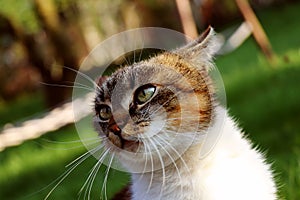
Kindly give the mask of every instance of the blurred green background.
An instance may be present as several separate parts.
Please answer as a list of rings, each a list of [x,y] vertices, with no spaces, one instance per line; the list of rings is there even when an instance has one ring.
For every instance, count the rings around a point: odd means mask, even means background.
[[[85,55],[98,43],[113,34],[131,28],[147,26],[159,26],[182,31],[175,3],[171,1],[148,0],[138,1],[131,0],[95,1],[47,0],[43,1],[35,0],[0,0],[0,126],[6,128],[36,116],[69,99],[71,90],[67,88],[51,87],[40,84],[42,82],[57,84],[65,84],[74,81],[74,73],[65,72],[61,65],[77,69]],[[294,200],[300,199],[300,55],[300,1],[250,1],[269,38],[276,56],[272,64],[267,61],[252,37],[246,40],[241,46],[231,53],[216,57],[216,63],[225,83],[229,111],[236,118],[248,137],[266,153],[269,162],[273,164],[279,188],[279,194],[283,199]],[[81,143],[73,125],[68,125],[56,131],[48,133],[37,139],[27,141],[18,146],[7,148],[0,152],[0,199],[44,199],[59,180],[57,178],[67,170],[66,165],[87,151]],[[213,1],[213,13],[195,12],[198,27],[201,31],[208,24],[212,24],[219,32],[243,22],[233,0]],[[78,194],[96,161],[92,156],[76,167],[52,193],[49,199],[78,199]],[[111,169],[108,180],[107,191],[109,198],[130,180],[128,175]],[[91,192],[91,199],[99,199],[102,188],[103,176],[106,170],[103,166],[97,176]],[[201,10],[200,1],[193,1],[193,10]],[[83,191],[79,199],[83,199],[88,195]],[[86,126],[87,132],[94,130],[91,126]]]

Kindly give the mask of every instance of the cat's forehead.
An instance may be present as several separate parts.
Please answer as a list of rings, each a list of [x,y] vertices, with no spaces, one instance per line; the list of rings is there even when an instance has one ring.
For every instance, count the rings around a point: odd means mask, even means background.
[[[149,65],[144,65],[140,63],[131,66],[125,67],[119,70],[114,73],[102,83],[99,85],[98,92],[96,100],[102,102],[112,101],[112,98],[122,101],[131,97],[135,89],[143,85],[148,83],[153,82],[153,76],[157,70],[153,67]]]
[[[202,82],[203,76],[207,76],[207,74],[200,75],[199,70],[195,68],[185,59],[184,59],[179,55],[171,53],[163,53],[152,58],[146,61],[143,61],[120,69],[111,75],[103,84],[99,85],[100,89],[98,97],[98,100],[104,102],[113,100],[122,102],[124,101],[128,103],[132,97],[135,90],[140,87],[147,84],[151,84],[183,89],[189,87],[189,91],[199,86],[198,84]]]

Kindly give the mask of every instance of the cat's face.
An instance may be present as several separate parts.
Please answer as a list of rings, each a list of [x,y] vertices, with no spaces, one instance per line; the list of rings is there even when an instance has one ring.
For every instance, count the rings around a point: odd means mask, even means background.
[[[105,142],[107,147],[119,153],[125,151],[135,153],[145,153],[156,152],[163,148],[165,154],[173,149],[187,148],[200,135],[202,131],[205,131],[212,121],[214,104],[213,91],[207,69],[210,64],[210,58],[202,57],[206,52],[204,43],[202,42],[188,45],[188,46],[170,53],[164,53],[156,56],[146,61],[143,61],[124,68],[117,71],[109,77],[104,77],[100,78],[96,92],[95,105],[94,109],[95,113],[94,122],[96,129],[101,136],[106,138]]]

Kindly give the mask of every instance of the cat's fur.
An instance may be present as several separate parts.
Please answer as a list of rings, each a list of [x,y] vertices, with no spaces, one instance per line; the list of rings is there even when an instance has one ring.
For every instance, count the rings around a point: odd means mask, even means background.
[[[101,136],[105,136],[109,139],[104,141],[107,149],[115,155],[127,170],[131,172],[132,181],[130,189],[125,199],[131,194],[131,200],[153,200],[157,199],[170,200],[228,200],[271,200],[276,199],[276,188],[270,166],[266,163],[262,154],[252,147],[249,141],[245,138],[225,109],[220,105],[215,97],[215,92],[209,76],[209,70],[213,67],[212,60],[215,48],[214,32],[212,28],[208,28],[204,34],[197,40],[177,50],[160,54],[148,60],[137,63],[119,70],[108,78],[101,78],[98,85],[95,101],[95,126]],[[155,94],[144,105],[138,105],[135,100],[138,87],[149,84],[156,86]],[[204,136],[206,132],[208,140],[212,132],[218,132],[221,136],[215,142],[211,151],[204,157],[200,155],[204,142]],[[108,105],[112,110],[112,116],[106,121],[98,118],[100,105]],[[121,199],[122,194],[118,194],[118,199]]]

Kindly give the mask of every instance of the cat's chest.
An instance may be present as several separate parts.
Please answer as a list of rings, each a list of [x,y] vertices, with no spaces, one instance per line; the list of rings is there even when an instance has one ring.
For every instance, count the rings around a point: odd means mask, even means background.
[[[153,174],[151,173],[141,176],[137,175],[133,175],[132,178],[133,182],[132,187],[133,194],[132,199],[137,200],[143,199],[144,200],[157,200],[162,199],[167,200],[182,199],[191,200],[198,199],[202,199],[202,184],[198,179],[199,175],[195,173],[192,174],[182,170],[174,168],[175,169],[168,170],[165,174],[161,171]]]
[[[242,136],[238,129],[236,129],[232,120],[229,117],[225,122],[222,134],[214,148],[205,158],[199,158],[199,147],[191,148],[182,156],[183,159],[190,170],[186,169],[185,165],[177,164],[177,168],[175,165],[164,172],[160,171],[146,174],[142,177],[135,175],[132,176],[132,191],[134,200],[157,200],[161,199],[166,200],[187,200],[185,199],[198,200],[254,200],[252,199],[267,200],[276,199],[276,188],[272,178],[272,174],[269,165],[265,164],[263,157],[255,150],[251,149],[251,145]]]

